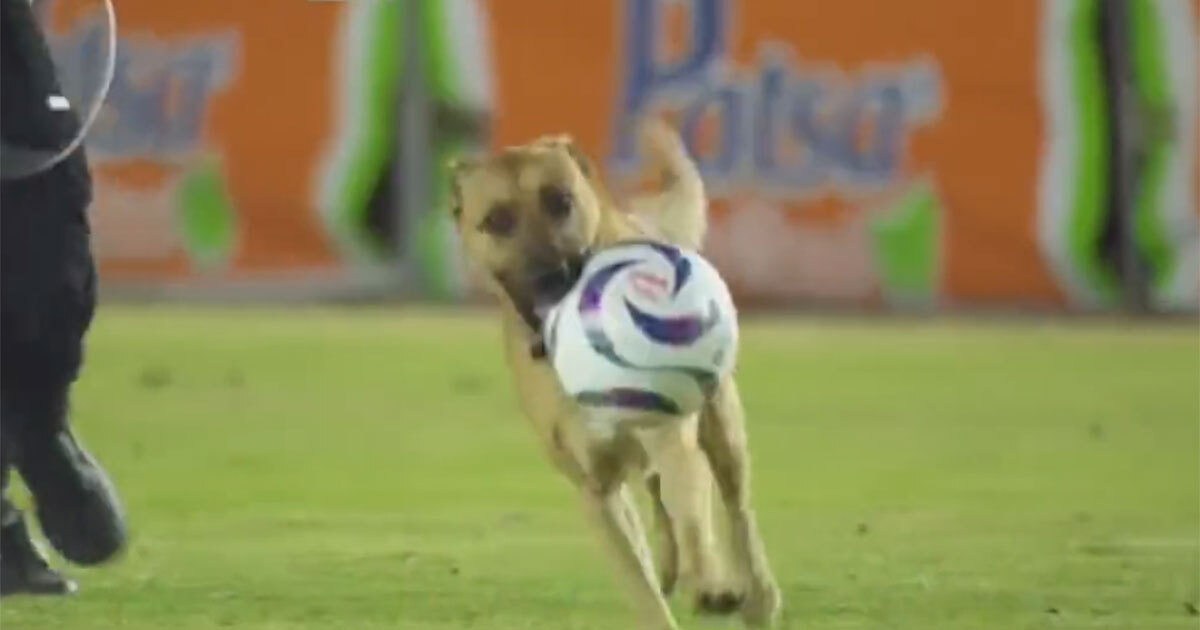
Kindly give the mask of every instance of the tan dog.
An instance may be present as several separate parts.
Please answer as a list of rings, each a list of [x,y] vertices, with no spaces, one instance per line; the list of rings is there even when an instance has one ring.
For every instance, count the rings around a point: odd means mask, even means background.
[[[548,137],[483,158],[453,162],[454,211],[464,248],[501,304],[506,354],[522,405],[552,463],[580,489],[587,516],[598,528],[647,629],[663,630],[677,627],[665,600],[680,575],[694,587],[700,611],[720,613],[740,609],[747,624],[770,625],[778,615],[782,599],[770,568],[750,504],[749,461],[742,406],[732,378],[721,384],[710,404],[697,416],[681,417],[656,428],[601,438],[587,433],[580,418],[583,411],[561,391],[553,371],[541,355],[539,331],[543,311],[568,292],[589,252],[624,240],[649,237],[698,250],[705,233],[706,200],[701,179],[674,132],[660,123],[649,123],[640,132],[642,151],[666,183],[660,192],[631,199],[628,214],[617,209],[593,168],[566,136]],[[661,580],[656,573],[643,528],[625,480],[632,474],[646,474],[654,504],[660,551]],[[711,493],[714,478],[729,517],[732,557],[740,582],[735,588],[723,573],[712,522]]]

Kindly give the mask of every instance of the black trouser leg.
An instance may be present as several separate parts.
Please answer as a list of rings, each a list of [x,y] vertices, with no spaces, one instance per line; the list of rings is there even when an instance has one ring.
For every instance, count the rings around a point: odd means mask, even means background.
[[[80,445],[69,429],[68,416],[70,391],[81,367],[84,339],[94,311],[96,274],[90,248],[90,232],[85,212],[90,199],[90,182],[82,151],[47,172],[19,180],[3,182],[0,203],[0,426],[12,463],[33,495],[40,525],[51,544],[71,562],[93,565],[113,557],[125,544],[125,523],[113,485],[95,459]]]
[[[47,561],[34,544],[22,514],[9,498],[8,490],[11,459],[8,446],[10,442],[0,435],[0,596],[22,593],[54,595],[64,595],[76,591],[76,584],[50,568]]]
[[[8,495],[11,463],[6,442],[2,432],[0,432],[0,527],[11,524],[20,518],[20,512],[10,501]]]
[[[91,565],[104,562],[119,552],[125,543],[126,531],[122,510],[113,484],[97,461],[78,441],[66,424],[68,386],[48,391],[21,391],[17,394],[7,390],[0,393],[0,414],[22,428],[15,433],[15,467],[33,496],[38,521],[48,541],[67,559],[78,564]]]

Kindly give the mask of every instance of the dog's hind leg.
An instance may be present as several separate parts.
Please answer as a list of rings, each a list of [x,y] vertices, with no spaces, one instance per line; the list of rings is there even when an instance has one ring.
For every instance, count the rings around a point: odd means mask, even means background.
[[[742,612],[745,622],[755,626],[770,626],[777,618],[783,601],[769,564],[757,525],[750,499],[749,457],[743,407],[736,385],[732,379],[727,379],[720,384],[715,395],[701,414],[699,433],[700,444],[707,456],[729,518],[729,531],[734,560],[743,577],[748,581]]]

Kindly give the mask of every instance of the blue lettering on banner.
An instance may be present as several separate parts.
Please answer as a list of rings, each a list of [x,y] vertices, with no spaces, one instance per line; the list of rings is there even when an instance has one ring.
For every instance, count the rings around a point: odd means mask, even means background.
[[[117,47],[114,75],[101,117],[89,132],[88,147],[99,159],[144,158],[178,158],[198,152],[206,114],[213,96],[230,83],[238,51],[236,33],[230,32],[166,40],[152,36],[136,35],[121,37]],[[90,19],[78,23],[68,32],[51,40],[64,89],[73,92],[77,107],[85,107],[99,90],[106,60],[107,23],[102,20]]]
[[[663,109],[679,113],[681,133],[709,186],[717,195],[740,187],[791,198],[833,189],[845,193],[868,192],[896,182],[912,131],[937,119],[942,109],[941,71],[933,60],[922,57],[903,63],[869,66],[852,75],[833,66],[798,63],[791,43],[761,41],[754,65],[738,67],[728,56],[732,0],[687,0],[691,31],[687,49],[680,58],[664,62],[657,53],[660,38],[665,36],[663,9],[668,0],[625,0],[625,57],[610,165],[616,174],[636,172],[639,162],[631,122]],[[715,123],[716,137],[709,150],[699,151],[701,125]]]

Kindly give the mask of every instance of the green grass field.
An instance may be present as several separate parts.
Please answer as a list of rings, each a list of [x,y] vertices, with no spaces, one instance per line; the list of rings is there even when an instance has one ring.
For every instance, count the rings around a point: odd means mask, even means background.
[[[84,589],[69,601],[6,599],[0,612],[3,629],[352,629],[625,630],[633,622],[568,488],[541,458],[502,371],[497,330],[485,313],[444,315],[410,311],[201,310],[108,308],[100,315],[90,343],[90,364],[77,392],[76,426],[120,483],[132,521],[134,543],[119,563],[99,570],[71,570]],[[940,630],[1053,628],[1178,629],[1199,627],[1200,338],[1192,325],[1134,326],[1093,322],[936,323],[800,319],[746,323],[741,374],[749,413],[757,511],[787,601],[783,628]],[[736,628],[736,621],[697,619],[678,596],[676,604],[684,628]]]

